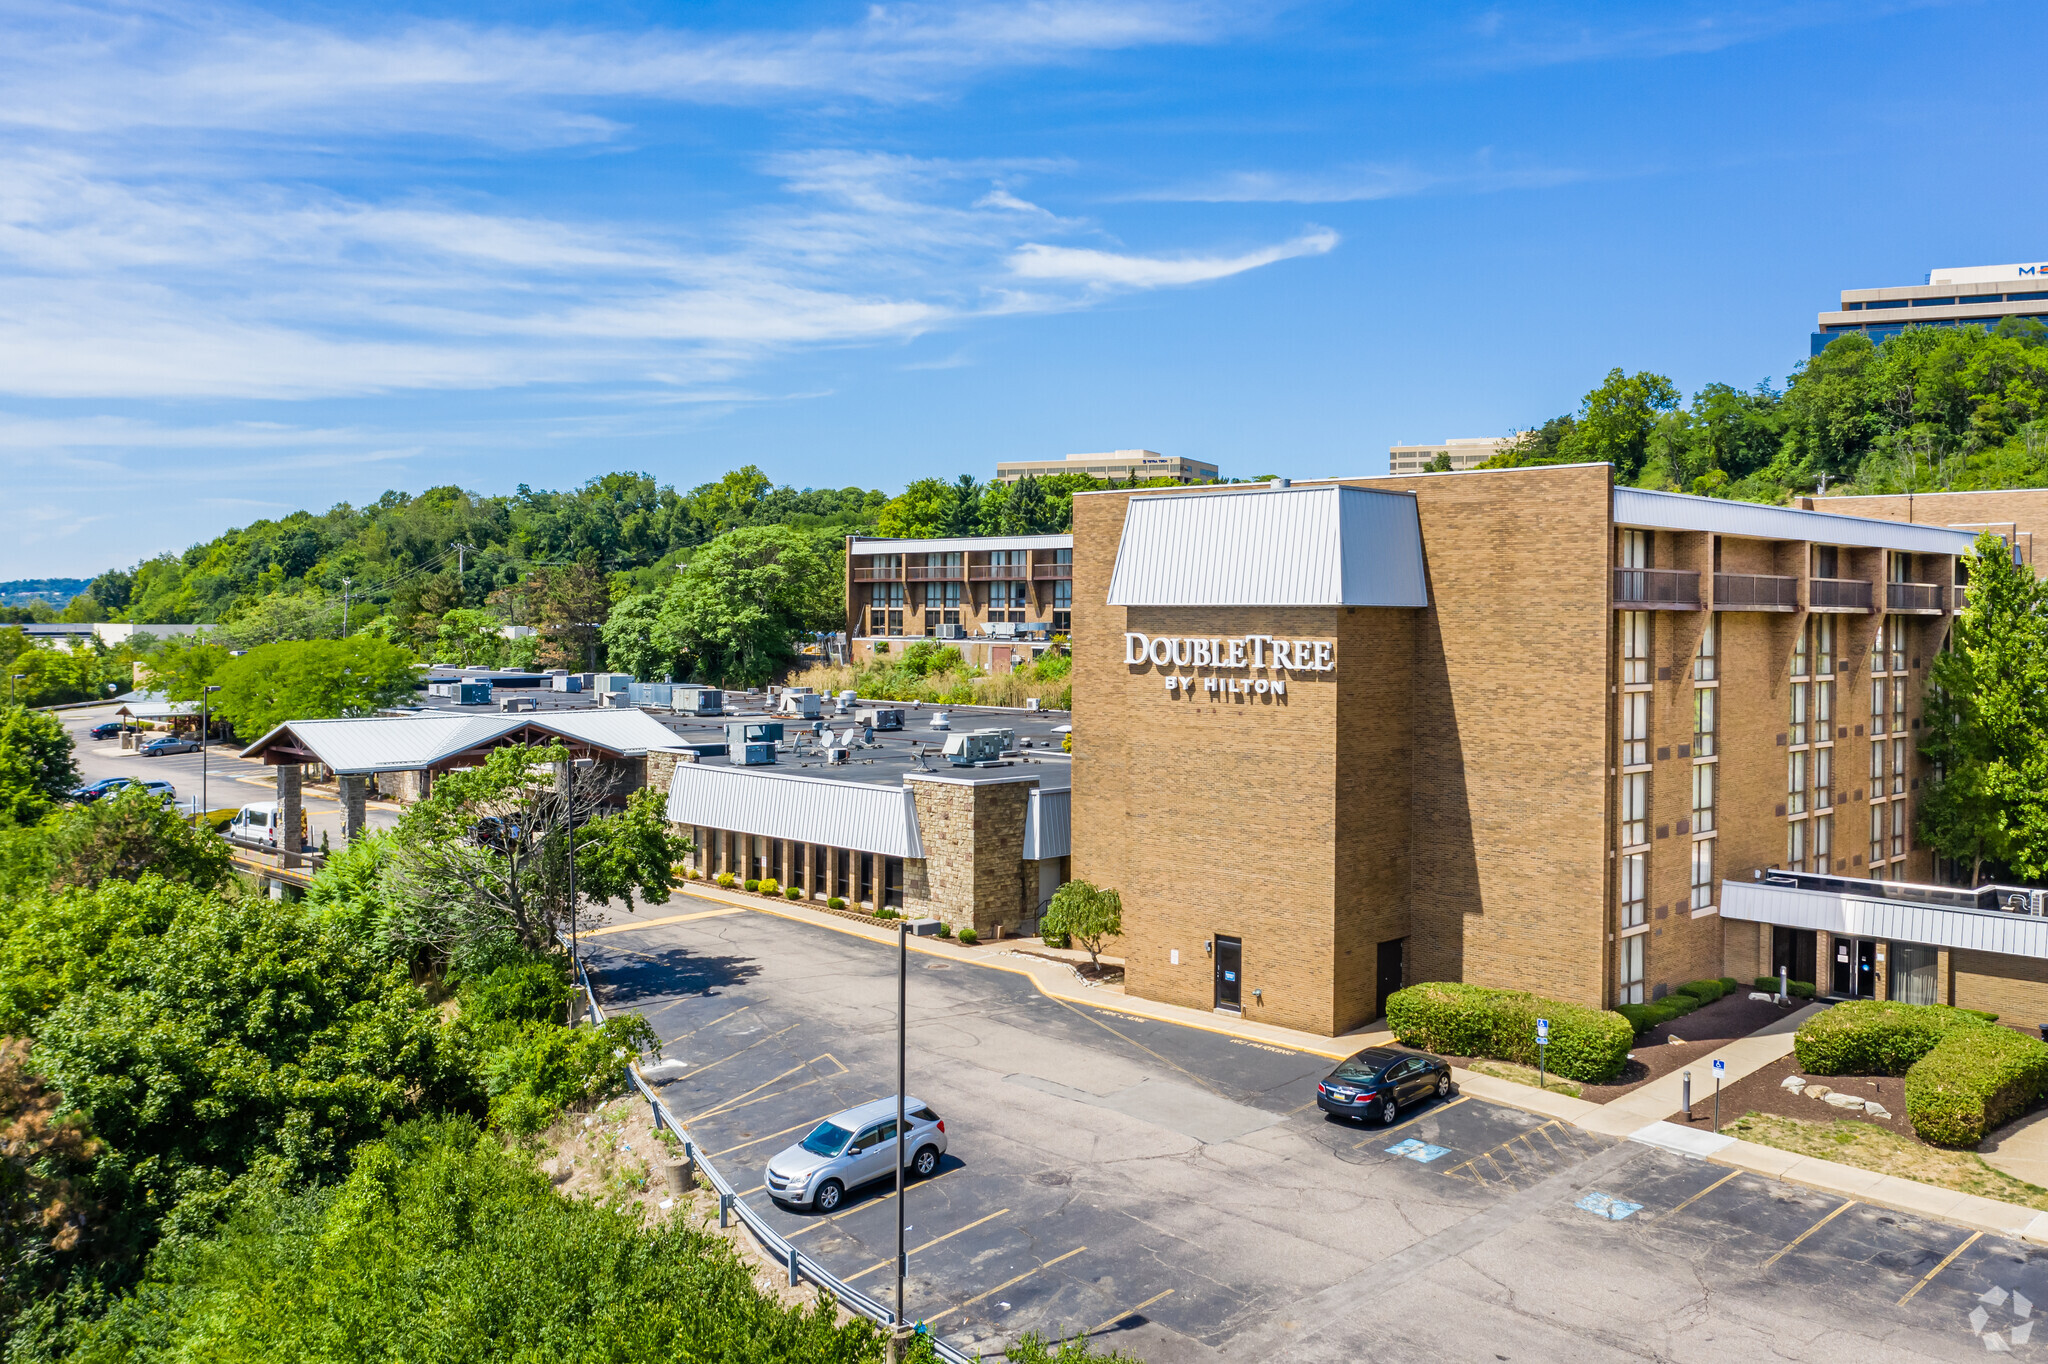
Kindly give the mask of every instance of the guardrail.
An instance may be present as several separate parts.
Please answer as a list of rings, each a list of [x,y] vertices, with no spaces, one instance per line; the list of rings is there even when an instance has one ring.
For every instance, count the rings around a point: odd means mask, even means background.
[[[685,1155],[705,1177],[719,1198],[721,1228],[729,1225],[728,1218],[736,1216],[761,1246],[785,1267],[791,1287],[806,1279],[834,1296],[844,1307],[884,1327],[893,1328],[898,1324],[891,1308],[838,1279],[821,1264],[787,1240],[742,1200],[735,1186],[716,1170],[663,1100],[640,1074],[636,1063],[628,1068],[634,1086],[651,1106],[656,1126],[669,1128],[682,1141]],[[586,971],[579,960],[576,965],[579,986],[586,997],[587,1017],[594,1024],[603,1022],[606,1014],[597,1001]],[[980,1364],[981,1356],[967,1354],[928,1334],[937,1357],[947,1364]],[[556,935],[567,946],[567,938]]]

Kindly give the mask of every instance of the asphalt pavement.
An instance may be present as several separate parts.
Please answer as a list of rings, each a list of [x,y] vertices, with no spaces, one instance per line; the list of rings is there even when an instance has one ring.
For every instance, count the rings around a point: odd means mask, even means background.
[[[1153,1361],[1247,1359],[1702,1360],[1730,1358],[1878,1361],[2033,1353],[2033,1302],[2048,1303],[2048,1255],[2008,1241],[1816,1193],[1460,1095],[1405,1114],[1391,1130],[1326,1117],[1312,1103],[1327,1057],[1121,1012],[1048,998],[1026,976],[911,954],[909,1090],[945,1117],[950,1151],[938,1174],[908,1190],[909,1312],[955,1344],[996,1354],[1024,1331],[1082,1335]],[[641,1011],[688,1070],[664,1085],[665,1098],[709,1157],[779,1229],[843,1277],[886,1299],[895,1226],[892,1185],[856,1191],[832,1217],[773,1205],[759,1186],[767,1159],[831,1112],[893,1093],[896,959],[892,946],[685,895],[614,921],[584,944],[605,1007]]]

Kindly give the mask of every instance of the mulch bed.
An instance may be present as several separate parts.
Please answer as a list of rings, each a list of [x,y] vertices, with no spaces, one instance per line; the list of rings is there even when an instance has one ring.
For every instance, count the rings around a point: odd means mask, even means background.
[[[1125,977],[1125,969],[1122,965],[1095,964],[1086,960],[1076,961],[1060,956],[1020,947],[1012,949],[1016,955],[1029,956],[1073,967],[1084,980],[1099,984],[1123,984]]]
[[[1907,1118],[1903,1077],[1882,1076],[1806,1076],[1811,1083],[1866,1099],[1875,1099],[1891,1116],[1880,1119],[1863,1110],[1838,1108],[1808,1094],[1791,1092],[1781,1085],[1786,1076],[1802,1073],[1795,1056],[1788,1056],[1723,1087],[1720,1097],[1720,1115],[1723,1128],[1745,1113],[1753,1111],[1817,1122],[1860,1121],[1882,1126],[1910,1140],[1919,1140]],[[1712,1075],[1695,1070],[1691,1125],[1704,1129],[1710,1125],[1713,1105]],[[1685,1113],[1674,1113],[1667,1121],[1688,1123]]]
[[[1582,1086],[1581,1098],[1597,1103],[1609,1102],[1650,1081],[1686,1067],[1717,1050],[1729,1042],[1747,1036],[1803,1007],[1808,1001],[1794,999],[1788,1006],[1748,998],[1749,991],[1742,990],[1637,1036],[1628,1065],[1617,1079],[1605,1084]],[[1695,1091],[1700,1093],[1702,1074],[1695,1073]],[[1711,1073],[1705,1073],[1704,1088],[1711,1091]]]

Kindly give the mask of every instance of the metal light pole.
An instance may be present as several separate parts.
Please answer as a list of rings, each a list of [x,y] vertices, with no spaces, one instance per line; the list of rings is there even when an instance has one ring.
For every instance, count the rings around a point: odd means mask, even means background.
[[[564,801],[567,830],[568,894],[571,917],[571,939],[572,973],[577,984],[581,985],[584,979],[580,958],[574,838],[574,778],[576,769],[593,767],[594,759],[572,759],[564,765]]]
[[[898,923],[899,954],[897,1054],[897,1111],[895,1163],[896,1171],[895,1290],[894,1329],[899,1339],[904,1329],[905,1305],[906,1242],[905,1195],[907,1183],[904,1158],[906,1113],[907,1001],[907,919]]]
[[[202,690],[202,733],[201,737],[202,771],[201,816],[211,810],[208,795],[208,757],[210,738],[210,695],[222,688],[218,685],[205,685]]]
[[[16,695],[16,688],[15,684],[26,678],[26,674],[14,674],[10,676],[10,706],[15,705]]]
[[[351,578],[345,577],[341,579],[344,589],[344,617],[342,635],[344,639],[348,634],[349,610],[349,592],[352,582]]]

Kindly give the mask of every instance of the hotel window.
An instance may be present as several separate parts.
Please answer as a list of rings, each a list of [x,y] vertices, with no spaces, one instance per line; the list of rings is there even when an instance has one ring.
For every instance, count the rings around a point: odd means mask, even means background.
[[[1829,872],[1832,847],[1832,815],[1819,815],[1813,820],[1812,845],[1813,869],[1818,872]]]
[[[1644,569],[1651,567],[1651,545],[1649,532],[1637,529],[1622,530],[1621,549],[1621,567],[1631,569]]]
[[[1622,928],[1634,928],[1647,923],[1646,885],[1646,853],[1627,854],[1620,859],[1620,908]]]
[[[1644,933],[1620,939],[1617,952],[1618,974],[1618,989],[1617,1002],[1625,1004],[1641,1004],[1644,997],[1644,945],[1648,935]]]
[[[1692,816],[1692,830],[1695,834],[1710,832],[1715,827],[1714,820],[1716,766],[1712,764],[1698,764],[1693,767]]]
[[[1071,635],[1071,618],[1073,594],[1073,585],[1071,579],[1054,580],[1052,595],[1052,633]]]
[[[1823,747],[1813,750],[1813,784],[1815,808],[1824,810],[1832,806],[1832,747]]]
[[[1795,645],[1791,665],[1791,676],[1796,677],[1804,677],[1809,674],[1810,660],[1808,630],[1803,626],[1795,637]]]
[[[1705,623],[1694,661],[1693,676],[1696,681],[1712,681],[1717,679],[1717,622],[1710,617]]]
[[[904,903],[904,861],[899,858],[884,858],[883,863],[883,902],[887,907],[900,909]]]
[[[874,903],[874,891],[875,887],[874,866],[877,859],[873,854],[862,853],[857,855],[859,882],[857,900],[863,903]]]
[[[1796,682],[1790,685],[1790,743],[1794,746],[1802,746],[1808,743],[1808,683]]]
[[[1831,676],[1835,673],[1835,626],[1833,617],[1824,615],[1813,618],[1814,642],[1814,668],[1816,675]]]
[[[902,636],[904,628],[905,588],[900,584],[874,584],[872,590],[868,633],[872,636]]]
[[[1884,860],[1885,853],[1884,820],[1885,805],[1881,803],[1870,806],[1870,848],[1869,859],[1873,868],[1873,875],[1877,874],[1874,868]]]
[[[1644,773],[1631,773],[1621,777],[1621,842],[1624,847],[1644,845],[1648,842],[1647,819],[1648,775]]]
[[[1622,766],[1637,766],[1649,763],[1648,729],[1649,692],[1623,693],[1621,700],[1622,722]]]
[[[1891,791],[1895,794],[1903,794],[1906,788],[1907,744],[1905,738],[1897,738],[1892,741]]]
[[[1890,803],[1891,855],[1895,858],[1903,856],[1906,851],[1907,817],[1907,806],[1903,800],[1896,800]]]
[[[1887,688],[1887,682],[1881,678],[1872,680],[1871,716],[1871,731],[1873,735],[1882,735],[1885,731],[1885,723]]]
[[[1715,840],[1703,839],[1692,844],[1691,883],[1691,907],[1695,910],[1709,908],[1713,902],[1713,865]]]
[[[1884,771],[1884,763],[1885,743],[1881,740],[1871,743],[1870,779],[1872,786],[1873,798],[1881,787]]]
[[[1793,815],[1803,814],[1806,809],[1806,789],[1807,753],[1800,749],[1788,755],[1787,813]]]
[[[940,625],[960,625],[961,585],[956,582],[932,582],[925,585],[924,614],[924,627],[926,636],[935,636]]]
[[[1805,820],[1794,820],[1788,824],[1786,864],[1789,870],[1798,871],[1806,871],[1806,836],[1807,826]]]
[[[1623,612],[1621,618],[1623,670],[1622,681],[1628,685],[1644,684],[1650,682],[1649,665],[1650,641],[1650,612]]]
[[[1814,743],[1826,743],[1832,740],[1833,704],[1834,683],[1830,681],[1817,681],[1811,684],[1813,689],[1813,721],[1815,726]]]
[[[1895,674],[1902,673],[1906,670],[1905,618],[1898,616],[1887,617],[1890,646],[1890,671]]]
[[[1891,684],[1892,706],[1892,719],[1890,727],[1893,733],[1903,733],[1907,728],[1906,717],[1908,683],[1905,676],[1894,677]]]
[[[1695,689],[1693,751],[1694,757],[1711,757],[1715,754],[1716,732],[1716,714],[1718,689],[1702,687]]]
[[[836,873],[833,893],[841,897],[852,898],[854,853],[846,849],[838,849],[835,855]]]

